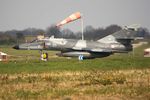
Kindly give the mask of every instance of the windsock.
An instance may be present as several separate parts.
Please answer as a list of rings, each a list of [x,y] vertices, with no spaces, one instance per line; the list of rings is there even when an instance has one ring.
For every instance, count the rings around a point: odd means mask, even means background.
[[[77,12],[73,14],[68,17],[56,25],[58,27],[62,26],[63,25],[76,20],[81,18],[81,16],[80,12]]]

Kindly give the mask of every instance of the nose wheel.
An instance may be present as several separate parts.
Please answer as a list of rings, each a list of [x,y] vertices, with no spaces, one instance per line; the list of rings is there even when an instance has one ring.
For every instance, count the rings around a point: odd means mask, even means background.
[[[40,50],[40,60],[44,61],[48,61],[48,53],[46,52],[42,52],[44,51]]]

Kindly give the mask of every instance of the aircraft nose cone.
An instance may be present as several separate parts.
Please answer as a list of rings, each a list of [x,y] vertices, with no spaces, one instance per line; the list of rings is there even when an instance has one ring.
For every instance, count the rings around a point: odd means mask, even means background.
[[[19,49],[19,45],[15,45],[13,48],[18,50]]]

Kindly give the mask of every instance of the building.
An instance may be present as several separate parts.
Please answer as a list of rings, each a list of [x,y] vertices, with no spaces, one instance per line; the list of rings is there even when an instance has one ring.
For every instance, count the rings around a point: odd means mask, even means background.
[[[150,57],[150,48],[148,48],[144,50],[144,57]]]
[[[0,52],[0,61],[7,61],[7,54],[2,52]]]

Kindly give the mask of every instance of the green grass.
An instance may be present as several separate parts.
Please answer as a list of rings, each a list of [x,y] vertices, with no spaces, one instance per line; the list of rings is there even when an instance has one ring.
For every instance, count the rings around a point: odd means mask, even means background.
[[[57,58],[53,59],[48,62],[44,62],[36,60],[30,61],[10,62],[5,62],[0,64],[0,73],[14,73],[27,72],[31,73],[36,72],[43,72],[60,71],[66,70],[73,71],[91,70],[111,70],[128,69],[140,69],[149,68],[150,66],[150,59],[148,58],[142,58],[134,59],[136,58],[126,59],[120,59],[114,58],[108,59],[104,59],[86,60],[81,62],[75,59],[68,60],[66,59],[55,59]]]

